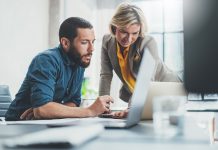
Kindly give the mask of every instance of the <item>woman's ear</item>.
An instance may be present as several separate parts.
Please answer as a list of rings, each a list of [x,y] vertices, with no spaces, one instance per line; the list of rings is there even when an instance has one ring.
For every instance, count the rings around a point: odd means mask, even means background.
[[[65,51],[69,51],[68,50],[70,47],[70,41],[66,38],[64,37],[63,36],[60,40],[62,46]]]
[[[113,34],[115,35],[116,33],[116,27],[112,25],[111,28]]]

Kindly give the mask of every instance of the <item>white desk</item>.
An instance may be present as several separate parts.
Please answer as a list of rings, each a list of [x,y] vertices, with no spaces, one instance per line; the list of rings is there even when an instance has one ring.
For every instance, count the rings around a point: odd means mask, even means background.
[[[138,125],[128,130],[106,130],[99,138],[92,142],[86,144],[80,147],[78,147],[78,150],[83,150],[87,149],[92,150],[100,149],[107,150],[119,150],[126,149],[124,150],[142,149],[146,149],[150,150],[157,149],[163,150],[167,149],[168,150],[172,149],[173,150],[178,149],[176,150],[199,149],[197,150],[206,149],[217,149],[218,147],[214,146],[210,144],[209,136],[208,132],[204,129],[196,127],[197,128],[191,129],[194,126],[187,125],[191,128],[186,130],[183,136],[178,136],[173,138],[167,139],[161,139],[155,136],[153,129],[152,123],[144,122],[143,122]]]
[[[144,149],[151,150],[155,149],[160,150],[181,150],[192,150],[196,149],[199,150],[212,149],[217,150],[218,146],[216,145],[211,145],[210,142],[209,133],[207,128],[201,127],[190,117],[187,121],[185,128],[184,135],[168,139],[161,139],[156,137],[154,133],[153,128],[152,122],[142,122],[136,126],[129,129],[108,129],[103,132],[98,138],[92,140],[85,144],[77,147],[71,149],[78,150],[123,150]],[[0,149],[4,149],[1,144],[1,138],[0,141]],[[23,128],[24,132],[28,128]]]

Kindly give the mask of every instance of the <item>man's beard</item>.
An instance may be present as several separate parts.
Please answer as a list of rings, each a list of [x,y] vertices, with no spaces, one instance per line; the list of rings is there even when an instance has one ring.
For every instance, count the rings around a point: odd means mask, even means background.
[[[82,58],[88,55],[92,55],[92,53],[88,53],[85,55],[81,55],[75,47],[71,44],[69,49],[68,54],[73,61],[77,64],[84,68],[86,68],[90,65],[90,61],[87,63],[82,61]]]

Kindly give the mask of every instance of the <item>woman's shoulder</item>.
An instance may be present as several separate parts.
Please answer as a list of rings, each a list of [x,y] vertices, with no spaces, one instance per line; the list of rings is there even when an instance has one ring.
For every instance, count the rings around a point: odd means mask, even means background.
[[[140,37],[138,44],[139,50],[139,52],[140,50],[142,54],[146,48],[147,49],[148,49],[150,53],[151,53],[153,57],[158,59],[158,55],[157,44],[154,38],[150,35],[146,35],[145,37]]]
[[[109,41],[114,39],[116,37],[114,37],[110,34],[105,34],[103,37],[103,42],[109,42]]]
[[[138,46],[137,47],[142,50],[143,49],[147,47],[149,48],[154,47],[156,47],[156,42],[154,38],[150,35],[145,35],[147,36],[141,37],[139,38],[137,44]]]
[[[145,45],[151,42],[155,42],[155,39],[150,35],[145,35],[144,37],[140,37],[140,41],[142,45]]]
[[[116,42],[115,37],[110,34],[105,34],[103,37],[102,43],[102,47],[105,48],[113,47]]]

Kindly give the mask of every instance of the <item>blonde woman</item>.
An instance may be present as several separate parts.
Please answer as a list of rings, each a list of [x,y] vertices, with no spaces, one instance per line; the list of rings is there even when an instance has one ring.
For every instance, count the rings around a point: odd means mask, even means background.
[[[156,61],[156,67],[155,72],[152,79],[154,81],[180,81],[177,75],[170,70],[162,61],[159,57],[156,43],[154,39],[150,36],[146,35],[147,29],[146,21],[143,13],[141,9],[134,5],[127,3],[121,3],[118,7],[110,22],[109,28],[110,30],[110,34],[104,35],[103,40],[101,54],[101,69],[100,78],[99,95],[110,95],[110,90],[111,82],[113,75],[113,69],[123,84],[120,90],[120,98],[126,102],[130,102],[129,101],[133,92],[139,68],[143,53],[146,50],[148,50]],[[113,113],[114,118],[122,118],[127,116],[128,109],[120,112]]]

